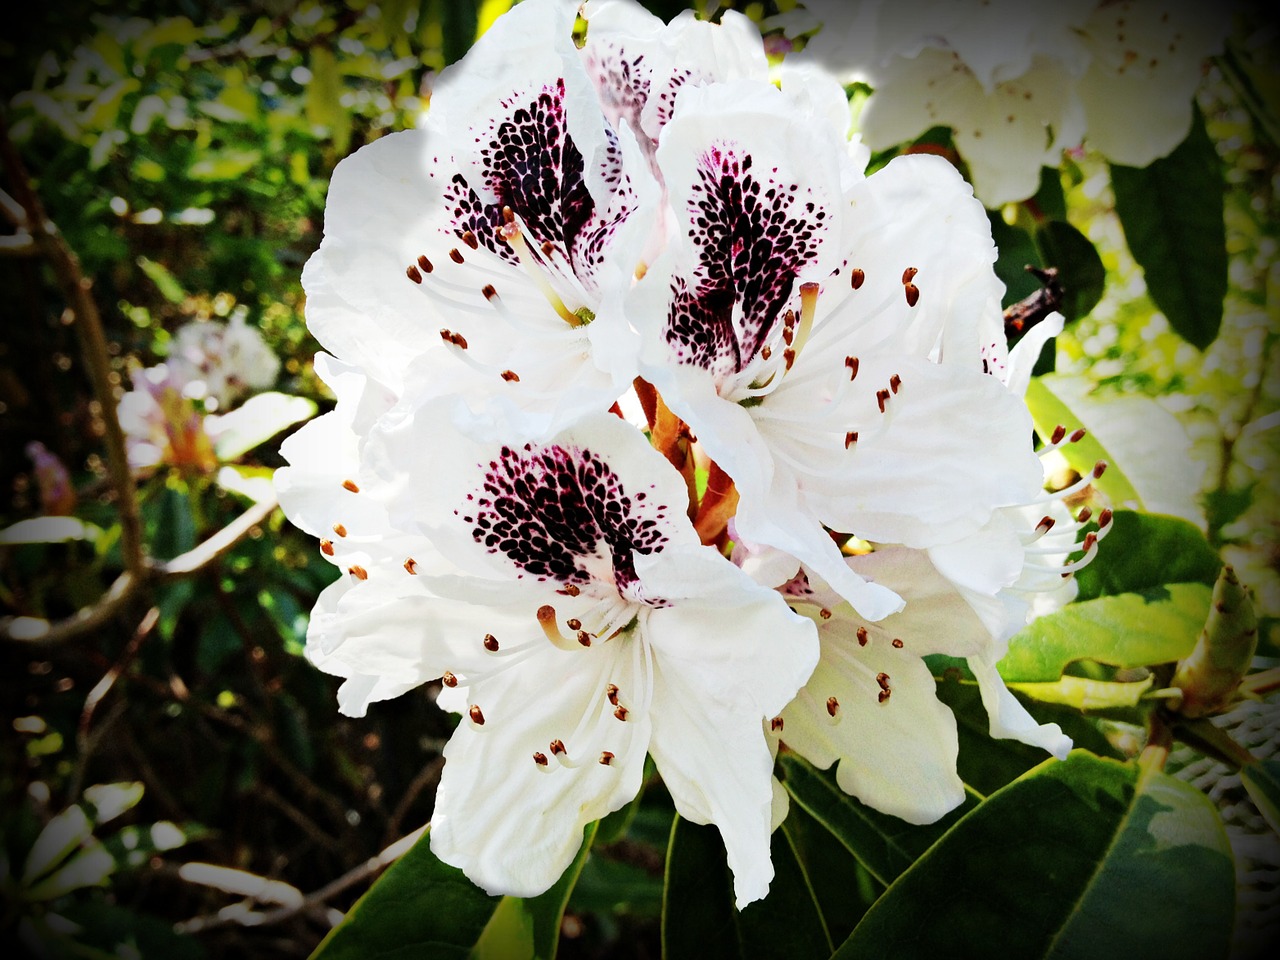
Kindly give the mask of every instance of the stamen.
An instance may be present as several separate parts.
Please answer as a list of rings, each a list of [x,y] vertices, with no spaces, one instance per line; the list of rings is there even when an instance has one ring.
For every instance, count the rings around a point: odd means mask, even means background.
[[[886,402],[891,395],[889,390],[885,389],[879,389],[876,394],[879,411],[882,415],[885,411],[886,407]]]
[[[876,677],[877,684],[880,686],[881,690],[886,691],[890,689],[889,684],[890,676],[884,672],[879,672]]]
[[[501,376],[504,381],[511,382],[520,382],[520,377],[513,371],[508,369],[502,372]]]
[[[498,640],[491,634],[486,634],[483,640],[483,645],[486,650],[490,652],[498,652],[500,648]]]
[[[479,245],[478,240],[474,233],[470,230],[466,230],[462,235],[462,239],[471,249],[476,250]]]
[[[457,677],[451,672],[446,670],[442,675],[441,680],[444,686],[451,688],[457,687],[458,681]]]
[[[852,382],[856,377],[858,373],[860,362],[858,357],[848,356],[845,359],[845,366],[850,370],[849,379]]]
[[[914,307],[918,302],[920,295],[920,290],[914,283],[905,283],[904,288],[906,301],[909,307]]]
[[[599,758],[599,763],[602,765],[609,766],[615,757],[614,753],[607,751],[602,751]]]
[[[826,706],[827,713],[830,717],[835,718],[839,711],[839,700],[834,696],[827,697]]]
[[[344,525],[339,522],[332,525],[333,532],[340,538],[345,538],[347,535],[347,531]]]
[[[342,481],[343,488],[353,493],[357,493],[361,490],[359,487],[353,480],[347,479]]]
[[[800,285],[801,309],[795,347],[797,353],[803,348],[811,332],[820,288],[817,282],[807,282]]]
[[[617,706],[619,689],[615,684],[611,683],[606,685],[606,695],[611,705]]]
[[[829,609],[824,607],[819,610],[819,615],[822,620],[829,620],[832,616],[832,611]]]
[[[353,565],[348,568],[348,573],[350,574],[360,581],[364,581],[368,579],[368,574],[366,569],[359,565]]]
[[[579,644],[584,647],[591,647],[591,636],[586,630],[579,630],[576,635],[576,638]]]
[[[868,632],[865,627],[859,626],[856,632],[856,638],[859,646],[864,647],[868,644]]]
[[[894,638],[891,642],[892,646],[897,649],[902,649],[904,646],[904,641],[899,638]]]
[[[420,284],[424,281],[421,273],[416,265],[409,265],[406,270],[406,275],[410,280],[416,284]]]
[[[582,625],[581,621],[577,618],[571,618],[566,621],[566,625],[572,630],[576,631],[581,629]]]
[[[417,572],[417,564],[414,558],[408,557],[404,562],[403,566],[407,573],[415,576]]]
[[[581,592],[579,587],[575,584],[569,583],[564,586],[560,592],[571,597],[577,597]]]
[[[522,267],[557,313],[563,319],[572,327],[581,326],[582,320],[566,307],[563,301],[551,286],[529,248],[509,206],[503,208],[502,215],[505,222],[497,228],[497,234],[515,250]]]
[[[533,753],[533,759],[536,764],[541,767],[546,767],[548,764],[548,757],[543,753],[539,751]]]
[[[884,689],[879,692],[878,697],[878,702],[882,704],[888,701],[891,697],[892,691],[888,689]]]
[[[479,705],[472,704],[468,710],[471,721],[478,726],[483,726],[485,722],[485,718]]]
[[[564,650],[573,650],[573,642],[562,634],[556,621],[556,612],[553,606],[548,604],[540,606],[536,614],[538,622],[547,638],[557,647]],[[588,637],[584,646],[589,646],[591,641]]]
[[[617,720],[625,722],[629,714],[628,708],[623,705],[618,705],[613,712],[613,714]]]
[[[495,287],[491,284],[486,284],[482,289],[482,294],[486,299],[491,301],[497,297],[497,292]]]
[[[1055,445],[1061,443],[1066,434],[1066,427],[1060,424],[1055,426],[1050,439],[1050,443]]]
[[[319,542],[320,549],[323,554],[330,557],[334,556],[334,549],[333,542],[328,539],[321,539]]]
[[[462,264],[466,261],[460,251],[456,248],[452,248],[449,252],[450,257],[456,264]]]
[[[549,743],[549,748],[553,756],[561,757],[566,754],[566,749],[564,743],[559,739],[554,739]]]
[[[858,431],[850,431],[846,433],[844,445],[846,450],[847,450],[857,443],[859,434]]]
[[[434,269],[432,262],[424,255],[420,255],[417,260],[418,265],[421,269],[423,273],[428,274],[432,273]]]
[[[902,283],[905,285],[911,282],[918,273],[918,269],[912,266],[905,269],[902,276]]]
[[[896,395],[900,389],[901,383],[901,378],[897,373],[891,376],[889,384],[892,394]]]
[[[784,719],[780,716],[775,716],[770,721],[770,730],[775,732],[784,730]]]
[[[865,281],[865,272],[859,268],[853,268],[850,273],[851,288],[856,291],[862,286]]]

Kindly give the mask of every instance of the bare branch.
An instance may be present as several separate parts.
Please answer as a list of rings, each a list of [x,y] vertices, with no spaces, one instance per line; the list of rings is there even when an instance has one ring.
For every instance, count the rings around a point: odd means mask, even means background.
[[[195,573],[224,555],[257,526],[266,521],[278,505],[277,499],[272,496],[256,503],[236,519],[192,549],[168,561],[152,563],[151,568],[159,577],[166,578],[184,577]]]
[[[145,570],[140,517],[134,482],[128,466],[124,436],[117,414],[106,337],[96,303],[91,295],[92,283],[82,272],[78,258],[47,217],[24,164],[10,137],[6,114],[0,109],[0,157],[8,173],[17,203],[23,211],[26,228],[49,260],[75,318],[83,355],[95,396],[101,410],[109,471],[116,491],[122,531],[121,547],[125,571],[140,579]],[[10,213],[8,203],[0,203]]]
[[[1064,296],[1064,290],[1058,276],[1058,269],[1051,267],[1041,270],[1029,264],[1025,269],[1034,275],[1043,284],[1042,288],[1004,310],[1004,318],[1006,337],[1010,341],[1047,317],[1050,313],[1061,310]]]

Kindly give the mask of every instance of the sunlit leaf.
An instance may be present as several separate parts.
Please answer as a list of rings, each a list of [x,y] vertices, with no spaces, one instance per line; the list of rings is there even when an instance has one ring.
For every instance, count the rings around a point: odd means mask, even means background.
[[[1223,316],[1223,303],[1228,284],[1226,237],[1223,209],[1225,183],[1221,160],[1198,111],[1187,139],[1167,156],[1143,168],[1111,166],[1111,176],[1116,210],[1134,259],[1142,266],[1149,294],[1175,332],[1202,350],[1216,339]]]
[[[1231,851],[1218,813],[1207,797],[1184,782],[1155,770],[1140,774],[1137,768],[1076,751],[1064,762],[1048,762],[992,796],[961,821],[883,894],[835,956],[843,960],[892,956],[986,958],[996,955],[1011,960],[1160,956],[1166,960],[1198,960],[1227,956],[1234,917],[1235,877]]]
[[[9,545],[44,543],[59,543],[76,540],[88,541],[96,545],[103,532],[101,528],[72,517],[62,517],[39,517],[20,521],[0,531],[0,544]]]
[[[276,392],[265,392],[251,397],[240,406],[225,414],[209,415],[205,420],[205,430],[214,443],[215,453],[221,461],[235,459],[289,427],[314,415],[318,406],[308,398],[287,395]]]
[[[1068,706],[1083,711],[1118,710],[1137,707],[1142,697],[1153,685],[1154,678],[1149,676],[1140,681],[1130,682],[1104,681],[1071,676],[1065,676],[1056,681],[1037,683],[1008,683],[1009,688],[1042,702]]]
[[[99,825],[106,823],[131,809],[140,802],[144,794],[144,786],[140,781],[123,782],[93,785],[85,789],[83,796],[94,808],[94,822]]]
[[[26,858],[22,874],[23,884],[29,884],[53,870],[75,850],[91,837],[92,825],[82,808],[77,805],[72,805],[52,818],[40,832]]]
[[[168,268],[156,261],[144,256],[139,256],[136,261],[139,268],[155,285],[163,297],[171,303],[180,304],[186,299],[187,294],[182,285]]]
[[[77,889],[105,885],[116,867],[116,861],[100,842],[91,838],[52,873],[28,888],[25,892],[27,898],[34,901],[51,900]]]
[[[1208,615],[1211,589],[1203,584],[1172,584],[1143,593],[1125,593],[1072,604],[1056,612],[1036,619],[1013,638],[1008,652],[998,665],[1001,674],[1007,682],[1056,682],[1066,666],[1075,660],[1091,660],[1117,667],[1139,667],[1176,661],[1191,651]]]

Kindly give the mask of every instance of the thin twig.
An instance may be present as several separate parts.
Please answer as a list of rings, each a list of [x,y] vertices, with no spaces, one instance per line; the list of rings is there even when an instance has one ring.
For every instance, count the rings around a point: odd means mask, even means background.
[[[1006,338],[1011,340],[1024,333],[1037,323],[1043,320],[1051,313],[1061,310],[1064,296],[1064,290],[1058,276],[1058,269],[1051,267],[1042,269],[1029,265],[1025,269],[1034,275],[1043,284],[1042,288],[1007,308],[1004,312]]]
[[[266,521],[278,505],[277,498],[273,495],[254,504],[233,521],[192,549],[168,561],[150,564],[156,575],[166,579],[192,575],[224,555],[257,526]]]
[[[5,111],[0,108],[0,156],[11,180],[15,199],[24,211],[26,229],[39,245],[52,266],[75,318],[83,356],[95,397],[100,407],[109,472],[116,490],[121,526],[121,550],[125,571],[141,577],[145,568],[140,515],[134,482],[128,466],[124,434],[119,422],[112,382],[108,347],[101,317],[91,293],[92,283],[82,272],[78,258],[47,217],[24,164],[10,137]]]

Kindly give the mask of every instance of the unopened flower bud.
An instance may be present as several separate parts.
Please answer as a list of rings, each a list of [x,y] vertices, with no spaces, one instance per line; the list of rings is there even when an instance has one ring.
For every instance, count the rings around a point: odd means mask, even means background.
[[[1204,628],[1193,651],[1177,665],[1172,685],[1182,690],[1183,698],[1178,710],[1186,717],[1199,717],[1219,713],[1234,701],[1239,684],[1249,667],[1256,649],[1258,636],[1255,613],[1246,589],[1237,578],[1231,566],[1224,566],[1213,590],[1211,608]]]

